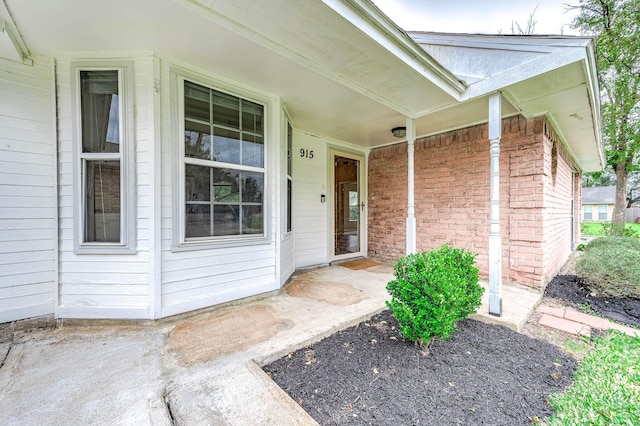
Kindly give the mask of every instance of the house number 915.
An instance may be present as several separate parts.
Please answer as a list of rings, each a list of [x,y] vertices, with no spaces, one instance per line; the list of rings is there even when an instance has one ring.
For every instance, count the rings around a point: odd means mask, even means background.
[[[305,158],[313,159],[314,157],[314,150],[300,149],[300,157]]]

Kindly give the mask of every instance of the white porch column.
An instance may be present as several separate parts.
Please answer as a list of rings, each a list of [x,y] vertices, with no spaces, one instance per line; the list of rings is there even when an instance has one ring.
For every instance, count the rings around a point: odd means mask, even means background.
[[[489,251],[489,314],[496,316],[501,316],[502,310],[502,266],[501,261],[502,257],[500,227],[499,182],[499,163],[501,128],[501,93],[495,93],[489,96],[489,111],[488,132],[490,143],[490,224]]]
[[[414,185],[414,165],[415,137],[416,133],[415,128],[415,123],[414,119],[407,117],[406,120],[406,132],[408,159],[408,207],[406,223],[406,254],[416,253],[416,229]]]

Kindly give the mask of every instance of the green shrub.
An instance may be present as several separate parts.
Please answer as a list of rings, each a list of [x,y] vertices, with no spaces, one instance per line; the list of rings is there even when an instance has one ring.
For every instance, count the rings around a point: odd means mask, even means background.
[[[456,329],[455,323],[475,312],[481,304],[481,298],[484,290],[479,284],[478,270],[474,265],[476,255],[465,250],[443,246],[428,252],[415,253],[399,259],[394,265],[395,280],[389,282],[386,288],[392,297],[386,304],[392,311],[399,324],[400,334],[420,345],[428,344],[432,337],[447,339]]]
[[[602,237],[592,241],[585,246],[585,251],[578,258],[576,264],[576,275],[584,280],[589,288],[603,296],[612,297],[630,297],[640,299],[640,239],[627,237]]]

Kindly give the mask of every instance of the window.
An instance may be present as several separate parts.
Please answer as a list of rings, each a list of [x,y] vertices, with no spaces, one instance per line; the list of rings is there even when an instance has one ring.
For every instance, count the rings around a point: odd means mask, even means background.
[[[586,205],[583,207],[584,213],[584,220],[592,220],[592,206],[590,205]]]
[[[598,220],[602,221],[606,221],[607,219],[607,206],[605,205],[599,205],[598,208]]]
[[[132,242],[129,236],[132,227],[133,214],[130,210],[134,200],[128,199],[133,193],[128,177],[132,173],[126,169],[132,162],[132,138],[127,127],[129,108],[124,81],[127,66],[108,68],[85,67],[73,66],[74,86],[76,90],[75,104],[77,113],[75,124],[77,142],[75,146],[77,162],[76,171],[78,194],[76,200],[77,228],[74,233],[76,242],[76,250],[82,252],[133,251]]]
[[[292,126],[287,119],[287,194],[286,217],[286,232],[288,233],[292,231],[292,177],[293,145],[293,133]]]
[[[240,236],[265,236],[264,203],[265,172],[264,165],[264,106],[229,94],[184,80],[184,209],[184,240],[221,239]]]

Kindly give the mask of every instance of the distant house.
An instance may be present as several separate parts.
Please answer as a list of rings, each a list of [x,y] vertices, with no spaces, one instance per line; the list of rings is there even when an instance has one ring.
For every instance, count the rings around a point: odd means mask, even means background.
[[[610,221],[612,217],[612,214],[615,202],[616,186],[604,186],[602,187],[582,187],[582,215],[583,221]]]
[[[157,319],[280,289],[295,270],[364,256],[391,261],[402,255],[447,244],[475,251],[481,275],[489,280],[498,303],[501,281],[519,283],[542,290],[570,256],[580,235],[580,175],[603,169],[599,95],[593,43],[590,37],[447,34],[403,31],[368,0],[251,1],[247,0],[90,0],[78,1],[4,0],[0,2],[0,236],[0,323],[47,314],[63,318]]]

